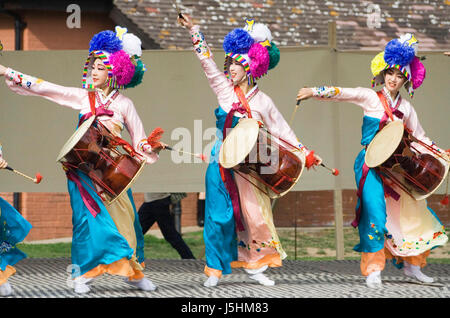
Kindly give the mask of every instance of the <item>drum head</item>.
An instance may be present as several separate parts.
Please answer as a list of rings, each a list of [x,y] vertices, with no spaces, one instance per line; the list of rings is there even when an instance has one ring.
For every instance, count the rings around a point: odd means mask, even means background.
[[[400,143],[402,139],[404,130],[404,126],[402,121],[394,121],[389,123],[382,129],[377,133],[367,148],[365,157],[365,161],[366,165],[370,168],[376,167],[380,165],[386,161],[395,151]]]
[[[61,162],[67,154],[67,153],[71,151],[72,149],[86,132],[95,120],[96,118],[95,116],[91,116],[91,117],[83,122],[69,139],[66,143],[62,148],[57,158],[57,162]]]
[[[252,150],[258,138],[259,130],[259,125],[257,119],[245,118],[240,120],[238,124],[227,135],[220,149],[219,158],[220,164],[225,168],[231,168],[241,163]]]

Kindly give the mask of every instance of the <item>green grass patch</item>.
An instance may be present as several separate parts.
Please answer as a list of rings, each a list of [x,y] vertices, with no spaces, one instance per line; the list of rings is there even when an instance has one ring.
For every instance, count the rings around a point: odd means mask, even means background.
[[[284,249],[288,255],[288,260],[335,260],[335,233],[334,228],[330,228],[315,230],[301,231],[297,228],[297,240],[295,240],[295,231],[292,229],[279,228],[278,233]],[[21,243],[16,246],[31,258],[47,258],[70,257],[71,243],[37,244]],[[177,252],[165,239],[161,239],[150,235],[144,235],[144,254],[147,259],[181,259]],[[204,244],[202,231],[183,234],[183,238],[197,259],[204,259]],[[359,241],[358,230],[351,228],[344,228],[344,237],[345,259],[360,259],[359,253],[354,252],[352,249]],[[450,258],[433,258],[433,250],[427,262],[431,263],[450,264]],[[449,247],[445,246],[444,255],[450,254]]]
[[[71,243],[64,243],[42,244],[38,244],[20,243],[16,245],[20,250],[27,254],[28,258],[51,258],[70,257],[71,249]]]

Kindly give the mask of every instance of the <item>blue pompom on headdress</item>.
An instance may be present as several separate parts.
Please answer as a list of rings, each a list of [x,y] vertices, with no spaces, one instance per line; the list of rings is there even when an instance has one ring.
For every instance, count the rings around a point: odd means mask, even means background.
[[[226,53],[232,52],[236,54],[246,54],[254,42],[254,40],[247,31],[242,29],[238,28],[233,30],[226,35],[224,39],[223,48]]]
[[[402,43],[397,39],[393,39],[386,45],[384,55],[384,59],[388,65],[397,65],[404,66],[410,64],[415,55],[415,49],[407,43]]]
[[[104,51],[110,53],[114,53],[122,49],[122,41],[117,37],[115,32],[108,30],[95,34],[90,42],[90,46],[89,51],[91,52],[95,50]]]

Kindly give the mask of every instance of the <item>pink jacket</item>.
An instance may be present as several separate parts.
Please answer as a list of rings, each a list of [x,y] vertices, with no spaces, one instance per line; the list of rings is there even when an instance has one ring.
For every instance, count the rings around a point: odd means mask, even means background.
[[[213,58],[213,56],[202,34],[199,30],[199,26],[195,25],[190,31],[194,45],[194,49],[204,71],[210,86],[215,94],[221,108],[227,113],[231,110],[233,102],[238,104],[239,100],[234,90],[234,86],[231,80],[227,78],[223,71],[218,68]],[[275,105],[270,97],[263,92],[259,90],[248,102],[252,115],[252,117],[262,122],[268,131],[275,137],[284,139],[291,144],[304,150],[308,155],[310,151],[301,144],[297,137]],[[246,97],[253,95],[254,91],[258,87],[254,87],[251,91],[247,93]],[[242,116],[241,114],[235,113],[235,116]]]
[[[19,72],[8,68],[5,75],[5,82],[10,89],[18,94],[28,96],[39,96],[47,99],[62,106],[68,107],[79,111],[81,115],[91,112],[87,89],[61,86]],[[136,110],[132,101],[120,93],[115,100],[109,105],[108,109],[113,111],[114,115],[111,117],[101,115],[98,119],[108,127],[117,127],[120,129],[112,129],[120,136],[120,132],[126,127],[132,139],[132,145],[135,150],[146,158],[147,163],[155,163],[158,159],[158,155],[150,150],[151,148],[146,141],[147,137],[141,120]],[[101,97],[104,103],[114,92],[114,91],[106,98]],[[98,106],[96,101],[96,108]]]

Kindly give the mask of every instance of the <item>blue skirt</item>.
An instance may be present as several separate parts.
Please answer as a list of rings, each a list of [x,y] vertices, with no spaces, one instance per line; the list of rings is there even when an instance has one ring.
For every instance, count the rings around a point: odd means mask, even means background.
[[[83,186],[96,202],[100,208],[100,213],[94,217],[85,205],[83,201],[79,190],[76,184],[72,181],[68,179],[68,188],[73,215],[72,214],[73,232],[71,255],[72,263],[72,272],[74,276],[82,275],[101,264],[110,264],[123,258],[131,259],[135,251],[139,263],[144,262],[144,238],[132,195],[131,188],[126,192],[132,204],[135,216],[134,229],[136,233],[137,245],[136,251],[131,248],[126,240],[118,230],[104,203],[94,190],[94,185],[91,179],[81,172],[77,172],[78,176],[85,182],[91,186]]]
[[[217,140],[211,152],[211,159],[207,169],[205,178],[206,186],[205,209],[204,234],[206,265],[210,268],[222,271],[222,274],[231,274],[231,269],[230,263],[237,260],[238,253],[237,250],[237,240],[235,230],[235,222],[233,212],[232,202],[227,190],[222,180],[219,167],[218,157],[222,140]]]
[[[12,206],[5,200],[0,197],[0,270],[4,271],[7,265],[12,266],[21,260],[26,258],[26,254],[19,250],[15,245],[25,239],[32,227],[30,223]]]

